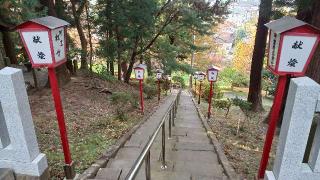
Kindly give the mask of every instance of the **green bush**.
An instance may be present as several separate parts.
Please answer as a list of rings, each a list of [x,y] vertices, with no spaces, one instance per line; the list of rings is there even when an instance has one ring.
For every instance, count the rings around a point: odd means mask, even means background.
[[[249,78],[248,74],[242,73],[233,68],[229,67],[228,67],[224,69],[219,73],[219,81],[223,81],[221,83],[225,85],[223,86],[228,86],[232,88],[233,87],[247,87],[249,84]]]
[[[237,97],[236,98],[232,98],[231,100],[233,105],[236,106],[240,107],[240,109],[244,112],[247,117],[249,116],[249,113],[251,109],[252,104],[249,102],[245,100],[241,99]]]
[[[229,113],[230,109],[232,105],[232,101],[228,98],[229,99],[215,99],[213,102],[213,106],[219,109],[222,109],[227,111],[225,115],[225,117],[227,117]]]
[[[154,83],[154,85],[146,84],[145,84],[143,88],[143,92],[145,93],[147,99],[151,99],[155,96],[156,96],[158,92],[157,87]]]
[[[222,92],[220,87],[218,85],[214,84],[213,89],[213,97],[211,97],[215,100],[218,99],[222,99],[223,97],[223,92]],[[208,82],[204,83],[203,84],[204,88],[202,93],[202,97],[208,102],[209,95],[210,91],[210,83],[206,83]]]
[[[186,88],[186,84],[184,79],[182,78],[184,77],[178,76],[173,76],[172,79],[173,82],[178,83],[179,83],[181,88]]]
[[[116,106],[116,116],[119,120],[124,121],[126,121],[128,118],[127,113],[130,109],[134,108],[138,108],[138,95],[136,94],[132,94],[125,92],[116,92],[111,95],[111,101],[114,106]]]
[[[106,66],[105,66],[102,64],[97,64],[93,65],[93,72],[95,73],[101,78],[109,82],[113,82],[117,81],[117,78],[110,74],[107,69]]]
[[[265,70],[262,73],[262,84],[263,90],[265,90],[267,95],[272,96],[275,94],[277,83],[277,79],[275,75],[269,71]]]
[[[111,96],[111,100],[114,105],[119,105],[124,107],[129,104],[132,105],[130,106],[134,108],[138,105],[135,104],[138,104],[138,99],[135,94],[130,94],[126,92],[113,92]]]

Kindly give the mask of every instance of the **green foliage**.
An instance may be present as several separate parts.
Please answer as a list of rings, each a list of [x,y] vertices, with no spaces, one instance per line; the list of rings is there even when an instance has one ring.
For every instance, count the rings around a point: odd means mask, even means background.
[[[247,87],[249,84],[249,76],[246,74],[240,72],[233,68],[229,67],[226,68],[225,68],[220,72],[219,73],[219,81],[223,81],[222,82],[225,86],[234,87]]]
[[[230,109],[232,105],[232,101],[228,98],[226,99],[214,99],[213,104],[214,107],[220,109],[226,110],[227,111],[225,115],[225,117],[227,117],[229,113]]]
[[[244,112],[247,117],[249,116],[249,113],[251,109],[252,104],[249,102],[245,100],[241,99],[237,97],[236,98],[232,98],[231,100],[233,105],[236,106],[237,106]]]
[[[213,99],[222,99],[223,97],[223,92],[222,92],[220,87],[219,86],[215,84],[213,88]],[[204,90],[202,95],[204,99],[208,102],[209,95],[210,91],[210,84],[206,82],[207,83],[203,83],[204,87]]]
[[[263,80],[262,82],[263,90],[265,90],[267,94],[267,95],[272,96],[275,94],[276,87],[277,83],[277,79],[275,75],[269,71],[268,70],[264,70],[262,73]]]
[[[95,73],[101,78],[105,80],[110,82],[114,82],[118,80],[117,79],[109,73],[105,65],[103,64],[94,64],[93,67],[93,72]]]
[[[131,93],[123,92],[116,92],[111,94],[111,101],[116,107],[116,116],[119,120],[124,121],[126,121],[128,118],[127,113],[130,109],[135,108],[139,107],[138,106],[137,96]]]
[[[184,77],[178,76],[174,76],[173,75],[172,80],[174,83],[179,83],[181,88],[186,88],[186,84],[184,79],[182,78]]]
[[[157,87],[154,83],[154,85],[146,84],[144,84],[143,91],[145,94],[147,99],[151,99],[155,96],[156,96],[158,92]]]

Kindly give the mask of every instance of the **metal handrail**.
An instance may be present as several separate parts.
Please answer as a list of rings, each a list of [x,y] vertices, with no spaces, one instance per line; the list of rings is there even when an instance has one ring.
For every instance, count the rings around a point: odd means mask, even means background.
[[[168,109],[162,119],[157,128],[150,138],[148,142],[144,147],[141,153],[130,170],[125,179],[128,180],[134,180],[139,171],[141,166],[142,166],[144,159],[146,164],[145,166],[146,174],[146,180],[150,180],[151,179],[150,166],[150,150],[161,128],[162,130],[162,164],[161,168],[164,169],[166,168],[165,157],[165,121],[169,114],[169,138],[171,138],[171,125],[175,126],[174,125],[174,119],[176,116],[177,109],[178,103],[180,99],[181,90],[180,89],[175,99],[170,105]]]

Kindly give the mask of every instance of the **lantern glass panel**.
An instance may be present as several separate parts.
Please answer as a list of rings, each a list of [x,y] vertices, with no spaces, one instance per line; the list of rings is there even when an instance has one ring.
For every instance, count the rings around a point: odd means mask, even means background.
[[[198,79],[201,81],[205,79],[205,76],[203,75],[198,75]]]
[[[54,51],[55,61],[58,62],[65,59],[65,29],[66,28],[63,27],[59,28],[52,30],[51,35],[52,35],[52,39]]]
[[[285,35],[283,38],[282,48],[279,63],[278,71],[281,72],[303,72],[303,70],[305,66],[318,37],[312,36],[303,36],[289,35]]]
[[[157,79],[161,79],[162,75],[162,73],[157,73],[156,76]]]
[[[280,34],[276,33],[275,33],[272,31],[271,30],[270,36],[269,53],[269,59],[268,64],[271,68],[275,69],[277,57],[280,43]]]
[[[30,55],[33,62],[33,64],[52,64],[53,62],[51,54],[51,52],[49,40],[49,33],[46,31],[32,31],[30,32],[22,32],[22,35]]]
[[[135,69],[135,73],[136,79],[141,80],[144,78],[144,70],[142,69]]]
[[[218,71],[214,70],[209,70],[208,73],[208,80],[211,81],[216,81],[217,79],[217,77]]]

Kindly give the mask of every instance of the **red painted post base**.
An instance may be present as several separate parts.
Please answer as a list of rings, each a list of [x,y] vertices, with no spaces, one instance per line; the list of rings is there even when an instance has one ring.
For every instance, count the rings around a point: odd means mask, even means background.
[[[268,164],[269,156],[275,131],[276,129],[277,123],[279,119],[281,109],[284,96],[285,96],[285,92],[287,80],[287,76],[279,76],[278,83],[275,96],[274,98],[274,102],[270,113],[269,120],[269,125],[265,140],[263,152],[258,173],[258,177],[259,179],[263,179],[265,174],[266,168]]]
[[[209,106],[208,104],[208,119],[210,119],[211,115],[211,106],[212,102],[213,90],[213,82],[210,82],[210,90],[208,102]]]
[[[141,109],[141,113],[144,114],[144,105],[143,90],[143,85],[142,80],[139,80],[140,90],[140,101]]]
[[[198,104],[200,104],[201,100],[201,94],[202,82],[200,81],[199,93]]]
[[[48,68],[48,72],[50,81],[51,91],[52,89],[52,94],[54,101],[56,112],[58,123],[60,134],[61,141],[62,145],[66,167],[72,166],[73,163],[72,162],[71,155],[69,147],[68,139],[67,134],[67,130],[66,128],[64,116],[62,104],[60,95],[60,91],[58,86],[58,82],[56,76],[55,69],[53,68]],[[75,174],[74,172],[70,172],[70,168],[67,173],[67,171],[65,172],[66,176],[70,176],[69,175],[73,176],[73,177],[67,177],[65,178],[70,179],[74,178],[74,175]]]

